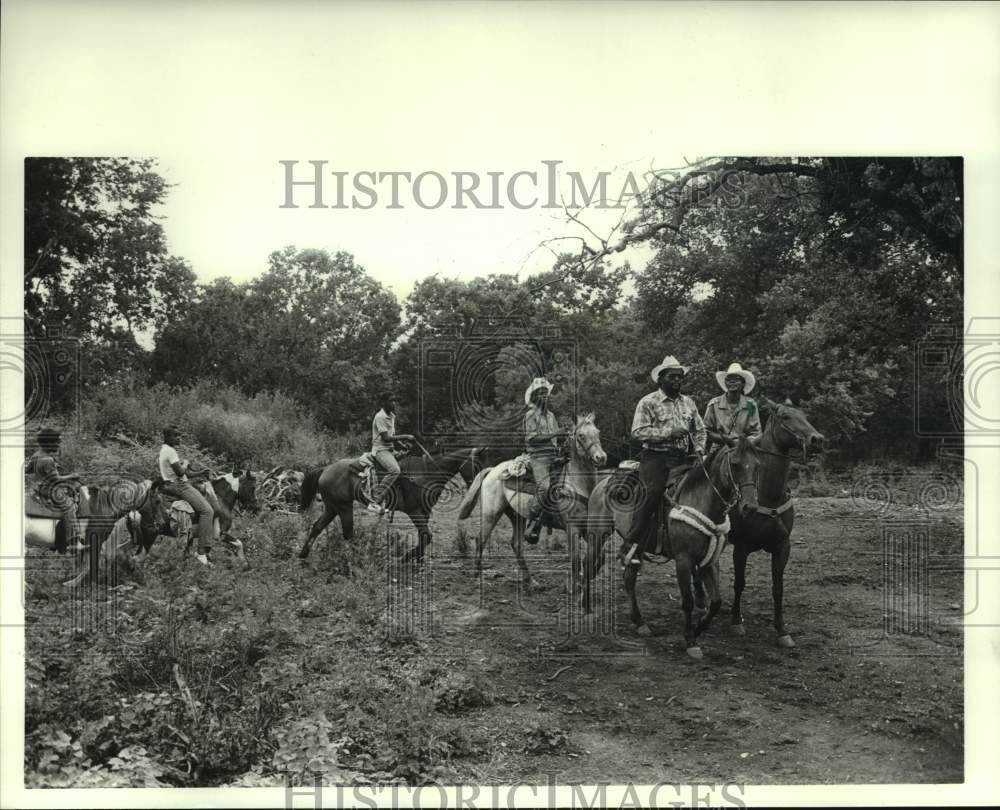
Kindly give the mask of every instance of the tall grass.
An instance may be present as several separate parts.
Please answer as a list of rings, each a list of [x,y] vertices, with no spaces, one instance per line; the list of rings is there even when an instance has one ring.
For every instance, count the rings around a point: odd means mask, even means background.
[[[81,430],[64,436],[64,466],[97,471],[105,465],[124,473],[150,475],[156,468],[156,459],[165,425],[176,424],[183,430],[185,455],[199,462],[261,470],[279,465],[304,469],[363,451],[367,436],[338,436],[326,432],[298,402],[282,394],[258,394],[250,398],[233,388],[200,381],[190,388],[174,388],[160,384],[136,391],[113,385],[99,391],[81,403],[78,420]],[[118,439],[117,448],[109,441]]]

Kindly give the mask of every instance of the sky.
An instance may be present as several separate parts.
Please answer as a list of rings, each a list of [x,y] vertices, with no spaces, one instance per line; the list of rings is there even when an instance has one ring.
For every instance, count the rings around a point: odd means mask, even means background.
[[[170,250],[190,261],[201,282],[225,275],[242,282],[264,271],[269,253],[287,245],[344,250],[402,299],[418,279],[434,273],[461,279],[491,273],[539,272],[551,266],[551,254],[536,249],[541,239],[581,232],[551,210],[490,210],[376,206],[370,210],[284,209],[284,161],[326,160],[329,172],[472,172],[485,179],[487,172],[543,171],[546,159],[593,182],[598,171],[641,172],[712,154],[802,154],[791,141],[821,139],[847,114],[878,122],[883,100],[861,92],[875,69],[897,74],[937,99],[939,118],[947,123],[953,90],[932,66],[885,63],[885,38],[819,6],[655,3],[629,4],[192,3],[175,1],[154,4],[88,3],[86,15],[61,2],[9,3],[4,8],[7,36],[3,69],[21,78],[4,86],[4,118],[18,123],[4,135],[8,146],[24,153],[154,156],[173,187],[163,213]],[[892,24],[915,41],[948,35],[948,21],[910,5]],[[850,35],[855,73],[845,74],[840,97],[816,92],[816,77],[801,66],[816,63],[821,79],[845,59],[841,44]],[[753,68],[778,26],[800,25],[813,36],[785,37],[763,71]],[[856,141],[836,141],[836,151],[878,152],[879,128],[875,125]],[[589,212],[587,223],[604,235],[620,212]],[[894,117],[897,131],[926,127],[924,113]],[[641,267],[649,252],[620,256]],[[972,48],[956,57],[978,63]]]
[[[549,211],[418,209],[356,211],[283,209],[281,160],[327,160],[332,171],[531,171],[550,159],[584,174],[615,167],[671,166],[704,155],[961,155],[965,158],[966,318],[997,343],[1000,168],[1000,48],[1000,5],[977,3],[559,2],[543,3],[255,2],[6,0],[0,7],[0,367],[0,429],[24,411],[17,341],[23,322],[23,160],[30,155],[154,156],[174,187],[163,213],[171,251],[189,260],[202,282],[224,275],[242,282],[264,271],[268,253],[289,244],[348,251],[379,281],[403,298],[417,279],[435,272],[459,278],[543,269],[524,260],[540,239],[567,230]],[[946,803],[991,800],[996,794],[997,662],[995,634],[972,623],[966,635],[966,687],[975,710],[966,714],[966,783],[959,786],[925,785],[908,794],[898,785],[796,788],[797,793],[753,793],[758,804],[840,801]],[[966,436],[967,491],[1000,492],[995,435]],[[1,749],[17,751],[20,744],[18,636],[13,634],[14,654],[0,658],[6,700]],[[993,511],[984,509],[981,533],[975,497],[967,500],[966,522],[976,551],[989,554]],[[15,560],[23,536],[18,505],[0,510],[3,539]],[[0,444],[2,481],[21,481],[22,446]],[[0,765],[3,785],[18,785],[22,763],[9,756]],[[71,799],[83,807],[108,801],[82,792]],[[19,598],[17,587],[0,589],[5,610]],[[178,806],[205,801],[196,797],[170,797]],[[4,485],[6,507],[21,490]],[[38,800],[17,795],[17,807]]]

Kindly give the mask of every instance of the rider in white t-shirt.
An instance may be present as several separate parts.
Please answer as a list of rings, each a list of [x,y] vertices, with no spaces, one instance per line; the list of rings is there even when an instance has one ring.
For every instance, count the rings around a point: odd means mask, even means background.
[[[164,490],[170,494],[187,502],[195,511],[199,524],[198,535],[199,542],[197,558],[202,564],[209,565],[208,554],[214,534],[214,511],[210,503],[189,481],[187,473],[196,478],[202,478],[208,474],[208,469],[196,471],[189,469],[189,462],[182,462],[175,447],[179,443],[180,435],[179,428],[169,427],[163,430],[164,443],[161,447],[158,460],[160,475],[165,480]]]

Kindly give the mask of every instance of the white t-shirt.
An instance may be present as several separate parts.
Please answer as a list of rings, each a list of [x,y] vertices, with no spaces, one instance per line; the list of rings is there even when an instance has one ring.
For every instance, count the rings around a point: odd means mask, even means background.
[[[187,480],[186,474],[179,479],[174,470],[172,469],[171,464],[180,462],[179,456],[175,448],[165,443],[161,447],[159,455],[159,468],[161,477],[166,481]]]

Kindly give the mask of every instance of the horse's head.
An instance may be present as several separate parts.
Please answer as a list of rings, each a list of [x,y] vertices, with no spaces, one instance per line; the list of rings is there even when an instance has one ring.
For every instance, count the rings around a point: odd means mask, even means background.
[[[465,452],[467,454],[458,471],[466,485],[469,486],[479,471],[483,466],[483,461],[482,457],[487,448],[474,447]]]
[[[753,443],[745,437],[741,437],[735,447],[724,449],[717,458],[717,462],[724,470],[723,475],[732,498],[736,498],[742,514],[746,515],[755,510],[758,502],[758,475],[760,464],[760,458]],[[728,468],[728,474],[724,471]]]
[[[601,467],[607,462],[607,456],[601,445],[599,430],[594,422],[594,413],[589,413],[578,417],[574,428],[569,438],[569,448],[572,457],[586,462],[592,467]]]
[[[818,451],[823,449],[825,442],[825,437],[815,429],[808,420],[802,410],[792,404],[791,400],[786,400],[785,404],[769,403],[770,416],[769,421],[770,434],[777,447],[783,452],[800,447],[804,450],[810,449]]]

